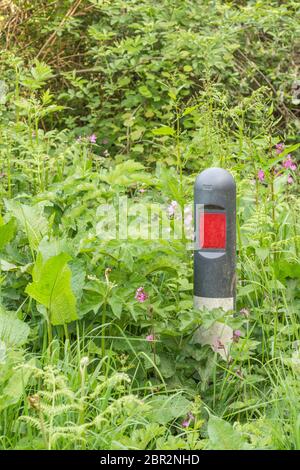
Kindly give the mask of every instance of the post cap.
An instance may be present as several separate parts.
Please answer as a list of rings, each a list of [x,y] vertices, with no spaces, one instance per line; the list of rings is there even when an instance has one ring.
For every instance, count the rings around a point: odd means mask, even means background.
[[[233,177],[230,172],[221,168],[213,167],[205,170],[200,173],[197,177],[195,181],[195,188],[201,189],[204,186],[212,185],[213,188],[217,190],[219,189],[234,188],[235,186],[235,182]]]

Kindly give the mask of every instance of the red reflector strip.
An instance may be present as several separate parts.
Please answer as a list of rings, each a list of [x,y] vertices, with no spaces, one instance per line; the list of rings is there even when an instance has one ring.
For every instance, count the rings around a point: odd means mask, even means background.
[[[216,213],[200,212],[200,248],[207,249],[225,249],[226,245],[226,213]]]

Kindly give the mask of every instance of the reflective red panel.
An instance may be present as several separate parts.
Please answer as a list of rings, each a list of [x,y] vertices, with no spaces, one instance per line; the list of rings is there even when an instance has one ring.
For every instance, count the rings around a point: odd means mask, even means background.
[[[208,248],[217,249],[225,249],[226,245],[226,213],[216,213],[200,212],[200,247],[208,249]]]

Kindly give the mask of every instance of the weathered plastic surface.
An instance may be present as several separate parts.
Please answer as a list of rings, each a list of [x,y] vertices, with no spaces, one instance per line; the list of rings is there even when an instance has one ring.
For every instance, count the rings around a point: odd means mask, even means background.
[[[235,310],[236,283],[236,186],[232,175],[226,170],[219,168],[211,168],[204,171],[196,178],[194,191],[195,237],[194,264],[194,307],[200,310],[204,308],[211,310],[215,308],[221,308],[225,311]],[[233,338],[233,329],[222,322],[216,322],[207,329],[201,327],[195,332],[192,342],[208,345],[226,361],[230,359],[230,348]]]
[[[236,279],[236,188],[235,182],[231,174],[224,169],[218,168],[210,168],[200,173],[196,179],[194,190],[194,203],[196,246],[194,253],[194,290],[195,302],[199,307],[202,303],[213,306],[221,306],[219,300],[224,299],[223,303],[226,310],[231,310],[234,306],[235,301]],[[201,206],[198,205],[204,205],[204,211],[213,214],[225,214],[226,220],[226,240],[224,244],[224,234],[220,235],[221,244],[221,248],[202,248],[200,245],[200,217],[203,221],[203,211],[201,217]],[[222,217],[215,216],[215,220],[218,221],[216,228],[220,231],[220,221]],[[210,225],[208,236],[213,240],[212,228]],[[214,217],[210,217],[213,223]],[[213,245],[214,241],[209,246]]]

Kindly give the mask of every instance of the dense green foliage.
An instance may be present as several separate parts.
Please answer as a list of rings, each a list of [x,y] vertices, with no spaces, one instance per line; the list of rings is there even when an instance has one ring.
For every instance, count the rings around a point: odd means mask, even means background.
[[[0,1],[0,428],[0,449],[252,449],[257,448],[300,449],[300,321],[300,248],[298,144],[300,87],[296,74],[299,63],[299,5],[294,1],[276,1],[140,0]],[[176,224],[184,205],[192,203],[194,178],[199,171],[210,166],[223,166],[236,177],[238,213],[237,222],[238,251],[237,314],[194,310],[192,297],[192,253],[185,238],[176,237]],[[111,240],[98,235],[102,222],[99,206],[116,205],[126,196],[132,220],[146,221],[140,209],[159,203],[171,225],[172,237],[153,240],[138,237],[134,229]],[[201,325],[208,327],[218,320],[238,331],[226,360],[209,346],[193,343],[194,331]],[[146,297],[139,302],[135,291],[142,286]],[[171,201],[176,201],[174,213],[170,216]],[[107,213],[108,223],[113,223],[113,213]]]

